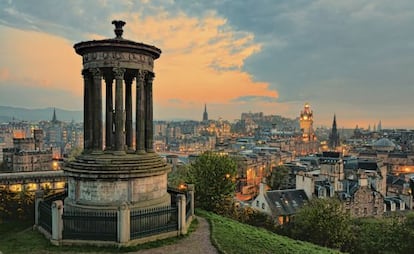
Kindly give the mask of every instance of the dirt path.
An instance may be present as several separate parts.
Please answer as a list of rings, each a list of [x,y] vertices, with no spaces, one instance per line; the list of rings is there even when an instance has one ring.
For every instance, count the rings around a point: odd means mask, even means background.
[[[210,231],[208,222],[204,218],[196,217],[199,223],[197,229],[193,232],[187,237],[174,244],[151,249],[146,250],[142,250],[134,252],[129,252],[129,254],[180,254],[184,253],[193,254],[217,254],[218,252],[212,244],[210,240]]]

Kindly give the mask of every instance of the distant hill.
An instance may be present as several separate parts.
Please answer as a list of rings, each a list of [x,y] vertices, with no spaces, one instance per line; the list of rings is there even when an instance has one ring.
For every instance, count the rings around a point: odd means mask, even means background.
[[[51,120],[53,115],[54,108],[48,107],[50,108],[32,109],[22,108],[18,107],[0,106],[0,122],[8,122],[14,119],[20,121],[32,121]],[[62,121],[70,121],[74,120],[76,122],[83,122],[83,111],[73,111],[56,108],[57,120]]]

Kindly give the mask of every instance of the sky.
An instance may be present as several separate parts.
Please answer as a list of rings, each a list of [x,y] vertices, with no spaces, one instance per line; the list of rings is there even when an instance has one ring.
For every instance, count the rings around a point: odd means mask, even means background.
[[[77,0],[65,1],[47,0],[27,1],[0,0],[0,105],[34,108],[54,107],[80,111],[83,107],[82,58],[74,52],[73,45],[81,41],[114,37],[112,20],[125,20],[124,38],[156,46],[162,50],[161,57],[155,61],[154,98],[154,120],[186,119],[201,120],[205,103],[211,120],[222,118],[231,121],[240,118],[242,112],[262,112],[267,115],[280,115],[296,119],[306,102],[310,104],[314,114],[314,126],[331,126],[334,113],[339,127],[349,128],[374,126],[381,120],[383,128],[414,128],[414,32],[414,0],[288,0],[211,0],[207,1],[169,0],[119,0],[115,1],[95,0]]]

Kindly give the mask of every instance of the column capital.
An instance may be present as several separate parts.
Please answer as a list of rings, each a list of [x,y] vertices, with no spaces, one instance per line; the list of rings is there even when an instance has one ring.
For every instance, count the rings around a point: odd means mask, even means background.
[[[153,80],[155,76],[156,75],[152,72],[148,72],[146,76],[146,78],[147,82],[152,84]]]
[[[112,69],[113,73],[115,77],[115,79],[124,79],[124,75],[126,70],[127,69],[123,68],[116,67]]]
[[[101,79],[102,77],[102,70],[101,72],[100,68],[94,68],[90,69],[90,71],[91,72],[94,79]]]
[[[114,76],[112,72],[110,71],[104,71],[103,74],[103,79],[104,79],[106,83],[112,83],[112,82],[114,78]]]
[[[148,71],[144,70],[138,70],[137,77],[137,81],[141,82],[139,83],[144,83],[148,73]]]
[[[89,69],[84,69],[81,71],[81,75],[82,75],[84,79],[89,79],[91,77],[91,73]]]
[[[132,83],[135,77],[135,75],[129,72],[126,72],[124,76],[125,83],[129,84],[133,84]]]

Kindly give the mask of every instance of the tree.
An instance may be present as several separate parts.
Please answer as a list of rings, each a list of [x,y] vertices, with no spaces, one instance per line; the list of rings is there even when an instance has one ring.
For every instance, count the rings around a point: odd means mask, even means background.
[[[176,169],[172,171],[168,174],[168,186],[176,188],[179,188],[181,185],[186,183],[187,181],[188,183],[188,173],[189,169],[188,166],[184,165],[178,165]]]
[[[267,184],[272,190],[277,190],[284,189],[288,187],[290,169],[285,166],[281,165],[273,168],[272,169],[270,173],[266,178]]]
[[[219,211],[223,201],[228,200],[229,197],[233,197],[235,189],[235,179],[237,172],[237,167],[235,161],[227,155],[222,155],[209,151],[199,156],[190,166],[189,173],[189,182],[195,184],[195,205],[200,208],[210,211]]]
[[[340,248],[348,243],[352,239],[351,220],[348,214],[342,209],[342,205],[339,200],[334,198],[322,199],[314,198],[299,210],[294,219],[293,224],[293,234],[295,238],[307,241],[323,246],[333,248]]]
[[[346,251],[352,253],[365,254],[374,253],[413,253],[403,250],[408,248],[412,243],[412,239],[407,238],[406,229],[402,221],[402,218],[394,215],[392,216],[379,219],[373,218],[363,218],[355,219],[353,223],[354,227],[355,240],[352,245],[352,249]]]
[[[83,148],[81,147],[73,147],[70,151],[68,157],[68,161],[73,161],[75,160],[77,156],[81,155],[81,154],[83,150]]]

